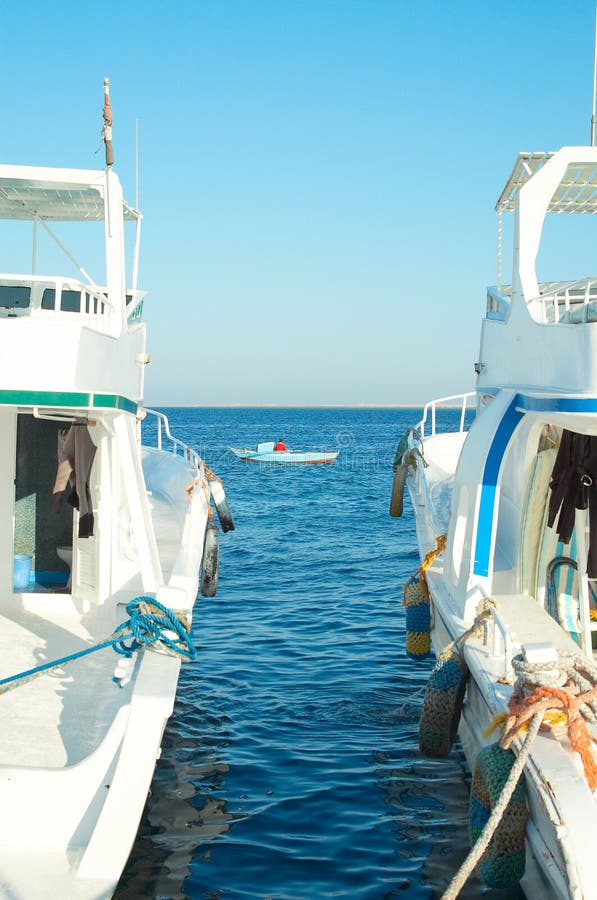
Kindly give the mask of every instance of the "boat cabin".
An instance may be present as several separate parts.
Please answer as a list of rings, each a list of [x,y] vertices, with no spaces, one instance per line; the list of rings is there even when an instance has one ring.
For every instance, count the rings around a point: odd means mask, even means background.
[[[594,272],[588,272],[585,278],[554,282],[538,281],[537,260],[547,217],[590,216],[597,212],[597,147],[566,147],[556,153],[520,153],[498,202],[497,285],[488,289],[486,314],[482,324],[480,351],[476,366],[479,390],[491,392],[503,387],[529,386],[539,390],[592,391],[597,384],[597,329],[589,327],[597,322],[597,278]],[[511,283],[504,285],[502,279],[503,216],[505,212],[513,212],[513,266]]]
[[[0,223],[10,237],[7,271],[0,271],[0,455],[3,477],[0,481],[0,597],[25,596],[29,605],[37,595],[73,595],[81,605],[100,605],[111,598],[156,590],[172,561],[160,560],[147,523],[150,515],[141,462],[139,413],[147,358],[145,326],[141,319],[144,292],[137,289],[141,214],[124,201],[119,180],[113,171],[72,170],[0,165]],[[12,239],[16,230],[29,244],[30,271],[14,274],[15,262],[28,258]],[[97,270],[95,280],[77,260],[82,251]],[[186,496],[182,483],[180,521],[184,519]],[[39,267],[49,265],[63,275],[41,273]],[[127,236],[126,223],[131,223],[132,234]]]
[[[547,215],[597,214],[597,148],[566,147],[556,153],[520,154],[498,202],[498,285],[488,291],[487,309],[482,324],[480,353],[475,368],[477,375],[477,415],[467,435],[463,419],[457,432],[450,435],[435,433],[436,402],[426,408],[424,419],[431,417],[431,433],[424,436],[424,456],[436,473],[427,476],[430,508],[441,519],[440,493],[447,495],[447,512],[432,530],[436,536],[449,521],[446,572],[455,607],[466,622],[473,620],[480,596],[531,598],[547,610],[578,646],[590,653],[597,644],[597,338],[597,277],[558,282],[538,282],[536,269],[539,247]],[[514,213],[512,284],[501,285],[501,215],[508,210]],[[453,475],[441,469],[450,458]]]

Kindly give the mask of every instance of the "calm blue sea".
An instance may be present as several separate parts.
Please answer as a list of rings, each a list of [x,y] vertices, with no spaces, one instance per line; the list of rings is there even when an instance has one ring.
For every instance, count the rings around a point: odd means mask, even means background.
[[[176,708],[163,739],[163,748],[137,840],[115,897],[205,900],[313,900],[337,896],[368,900],[397,897],[439,898],[468,851],[468,779],[459,747],[444,761],[425,760],[418,752],[418,714],[431,663],[414,663],[406,657],[401,584],[419,567],[409,501],[402,520],[389,519],[388,510],[395,448],[406,427],[417,422],[421,410],[392,409],[167,409],[174,435],[193,445],[224,480],[237,531],[220,536],[220,582],[215,599],[198,598],[192,632],[199,651],[197,662],[183,666]],[[340,457],[330,466],[265,467],[237,461],[226,448],[281,438],[294,449],[341,449]],[[473,878],[460,896],[519,897],[519,892],[487,891]]]

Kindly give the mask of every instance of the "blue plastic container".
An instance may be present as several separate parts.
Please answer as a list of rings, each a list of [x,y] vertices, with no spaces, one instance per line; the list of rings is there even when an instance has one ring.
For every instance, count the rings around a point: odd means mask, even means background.
[[[13,576],[14,590],[19,591],[28,589],[31,575],[32,555],[26,554],[14,554]]]

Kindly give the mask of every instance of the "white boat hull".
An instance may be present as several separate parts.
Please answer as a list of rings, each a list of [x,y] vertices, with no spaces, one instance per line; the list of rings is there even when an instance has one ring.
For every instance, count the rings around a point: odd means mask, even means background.
[[[173,709],[181,662],[195,657],[189,629],[198,592],[213,484],[218,514],[226,517],[225,531],[233,528],[222,485],[193,450],[172,437],[165,415],[142,408],[144,370],[147,363],[145,324],[140,320],[143,292],[136,289],[140,214],[124,202],[120,184],[111,167],[98,171],[0,166],[0,218],[33,222],[35,256],[38,224],[50,232],[71,262],[73,257],[47,224],[102,222],[103,251],[107,284],[60,275],[0,274],[0,663],[0,897],[94,900],[112,896],[135,839],[165,727]],[[131,288],[125,285],[124,220],[137,226]],[[118,636],[128,645],[128,657],[114,652]]]
[[[593,879],[594,834],[597,821],[597,807],[576,754],[572,754],[549,734],[539,733],[524,775],[531,817],[527,830],[527,860],[525,874],[521,884],[529,898],[539,897],[578,900],[597,897],[597,888]],[[458,732],[471,772],[481,749],[497,740],[496,733],[484,734],[497,716],[506,712],[513,681],[505,669],[503,644],[490,637],[488,643],[472,639],[465,644],[464,655],[470,674]],[[450,500],[442,491],[442,486],[449,494],[455,475],[449,471],[450,459],[455,468],[458,458],[457,447],[462,446],[464,434],[456,433],[436,436],[421,448],[428,467],[420,466],[406,481],[415,514],[417,536],[421,558],[434,548],[438,525],[446,516],[440,504]],[[521,646],[541,642],[570,651],[578,650],[561,628],[528,594],[501,594],[495,591],[493,596],[515,653]],[[462,615],[455,600],[455,589],[446,569],[454,564],[441,554],[426,574],[432,605],[431,638],[435,657],[470,626],[470,620]],[[564,783],[565,790],[553,788]]]
[[[597,687],[597,403],[597,373],[594,350],[597,345],[597,279],[590,277],[577,282],[539,282],[536,269],[540,239],[546,213],[597,213],[597,148],[567,147],[553,154],[521,154],[498,202],[497,212],[514,211],[513,284],[488,289],[487,310],[482,324],[473,425],[466,427],[468,394],[430,402],[402,445],[395,485],[406,483],[413,506],[421,561],[431,563],[422,576],[429,590],[431,623],[424,630],[437,657],[456,639],[469,672],[458,731],[471,771],[482,748],[497,742],[522,757],[529,817],[526,832],[526,867],[520,883],[530,899],[597,900],[594,860],[597,835],[596,729],[592,699],[579,706],[576,696]],[[512,743],[500,729],[513,710],[518,718],[527,698],[548,704],[541,730],[526,748],[524,729],[517,731]],[[392,496],[391,510],[400,512],[401,504]],[[444,416],[449,412],[453,425],[446,427]],[[474,815],[482,804],[475,796]]]
[[[237,448],[230,448],[231,452],[239,459],[249,462],[284,466],[285,465],[300,465],[329,464],[337,458],[339,451],[283,451],[261,452],[253,450]]]

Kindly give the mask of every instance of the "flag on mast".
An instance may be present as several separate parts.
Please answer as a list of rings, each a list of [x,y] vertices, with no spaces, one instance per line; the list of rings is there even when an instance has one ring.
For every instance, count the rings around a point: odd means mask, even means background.
[[[104,77],[104,104],[103,111],[104,125],[102,129],[103,140],[105,144],[106,166],[111,167],[114,161],[112,142],[112,113],[110,101],[110,89],[109,78]]]

